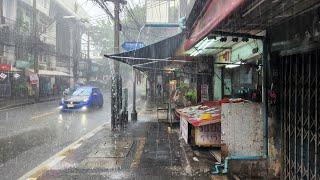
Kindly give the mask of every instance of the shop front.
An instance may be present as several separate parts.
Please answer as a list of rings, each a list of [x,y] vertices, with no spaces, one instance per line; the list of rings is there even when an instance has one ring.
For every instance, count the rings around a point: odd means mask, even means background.
[[[197,107],[183,109],[181,115],[188,115],[190,122],[186,123],[186,118],[181,118],[181,134],[188,143],[193,144],[192,140],[188,139],[186,135],[196,136],[190,128],[189,124],[195,124],[193,120],[199,124],[206,122],[212,122],[211,128],[209,128],[209,136],[218,139],[218,141],[211,140],[211,145],[220,147],[221,167],[217,166],[215,173],[221,173],[224,166],[228,166],[228,160],[238,158],[242,160],[251,159],[259,161],[264,161],[268,154],[267,102],[266,65],[266,60],[265,31],[257,31],[251,34],[247,33],[234,32],[227,30],[216,29],[223,21],[230,14],[237,10],[239,6],[244,6],[248,3],[240,0],[235,2],[221,1],[209,1],[205,7],[202,14],[190,27],[190,32],[184,45],[185,49],[185,54],[196,59],[202,58],[213,59],[211,79],[202,79],[203,82],[209,82],[213,79],[212,87],[213,95],[209,100],[214,100]],[[199,86],[198,92],[206,94],[207,86]],[[202,98],[206,99],[206,97],[198,94],[198,98]],[[201,134],[201,137],[207,137]],[[186,130],[189,131],[187,135]]]
[[[216,59],[216,62],[214,66],[215,73],[214,74],[214,89],[215,99],[219,100],[225,98],[240,98],[251,101],[256,102],[262,102],[262,42],[258,40],[249,40],[247,43],[241,42],[234,45],[228,50],[223,51],[215,55]]]
[[[33,70],[29,70],[30,78],[30,83],[33,87],[37,85],[39,86],[39,93],[40,97],[47,97],[60,96],[62,95],[64,90],[70,87],[69,84],[70,75],[66,73],[58,71],[48,70],[39,70],[39,71],[38,75],[34,74]],[[35,76],[39,77],[37,81],[34,77]],[[35,79],[35,80],[31,80],[31,79]]]
[[[7,64],[0,64],[0,89],[1,87],[0,93],[0,97],[5,98],[22,98],[26,96],[27,95],[26,86],[26,80],[23,72],[20,70]]]

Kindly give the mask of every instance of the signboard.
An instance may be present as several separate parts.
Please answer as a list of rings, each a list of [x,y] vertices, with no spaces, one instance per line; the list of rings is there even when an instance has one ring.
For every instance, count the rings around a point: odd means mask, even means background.
[[[34,85],[34,84],[38,84],[39,80],[39,78],[37,74],[30,74],[30,83]]]
[[[5,64],[0,64],[0,71],[11,71],[11,65]]]
[[[231,95],[232,91],[232,83],[231,79],[224,79],[224,95]]]
[[[3,73],[1,73],[0,76],[1,79],[6,79],[7,75]]]
[[[17,73],[16,73],[12,76],[16,79],[18,79],[21,75]]]
[[[138,49],[139,49],[145,46],[144,43],[140,42],[125,42],[121,45],[124,50],[128,51],[132,51]]]
[[[188,143],[188,121],[184,118],[186,117],[180,116],[180,121],[181,119],[180,124],[180,131],[182,138],[186,141],[184,142]]]
[[[208,101],[209,99],[208,89],[208,85],[206,84],[202,84],[201,87],[201,102]]]
[[[227,51],[225,51],[220,54],[219,55],[217,61],[217,62],[224,63],[230,62],[231,56],[230,57],[231,51],[229,50]]]
[[[220,145],[221,143],[221,132],[220,123],[215,123],[217,124],[212,124],[201,126],[195,128],[195,143],[199,146],[203,146]]]
[[[16,60],[16,67],[19,68],[23,69],[26,68],[30,68],[31,67],[31,63],[27,61],[18,60],[17,62]]]

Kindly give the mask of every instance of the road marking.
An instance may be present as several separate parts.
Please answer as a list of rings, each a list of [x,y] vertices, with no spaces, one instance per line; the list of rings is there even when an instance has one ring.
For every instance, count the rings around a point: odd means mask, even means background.
[[[87,140],[91,138],[93,136],[100,131],[106,127],[104,126],[110,123],[108,122],[99,126],[90,132],[80,138],[76,141],[71,144],[62,150],[39,165],[19,178],[19,180],[31,180],[39,178],[42,175],[47,171],[49,170],[58,163],[62,161],[65,157],[71,153],[76,149],[81,146],[82,142]]]
[[[51,111],[53,112],[49,112],[47,113],[41,114],[37,116],[32,117],[31,119],[34,120],[47,116],[51,115],[56,113],[58,111]]]
[[[1,112],[17,109],[22,107],[24,106],[19,106],[21,107],[16,107],[8,108],[4,107],[0,109],[0,113]],[[11,106],[6,106],[9,107]]]
[[[40,102],[36,103],[32,102],[24,104],[18,105],[17,107],[7,108],[11,106],[7,106],[0,108],[0,112],[1,112],[17,109],[24,108],[29,105],[35,105],[40,104],[40,105],[45,103],[49,103],[51,102],[53,103],[59,100],[60,99],[55,100]]]

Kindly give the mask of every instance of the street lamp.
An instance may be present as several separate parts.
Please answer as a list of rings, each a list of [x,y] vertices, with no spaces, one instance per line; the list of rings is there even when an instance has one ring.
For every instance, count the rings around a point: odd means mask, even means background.
[[[133,79],[134,77],[133,82],[133,103],[131,115],[131,121],[137,121],[137,117],[136,104],[136,73],[134,69],[134,65],[133,68]],[[138,37],[136,42],[139,42],[142,30],[147,26],[143,25],[140,29],[139,32]],[[137,47],[137,44],[139,43],[136,43],[136,47],[134,51],[134,58],[135,56],[136,51]]]

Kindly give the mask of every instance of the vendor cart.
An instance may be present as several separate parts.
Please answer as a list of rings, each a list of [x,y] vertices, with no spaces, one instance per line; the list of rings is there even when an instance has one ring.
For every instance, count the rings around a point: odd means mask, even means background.
[[[204,147],[220,147],[221,141],[221,106],[219,102],[208,102],[202,105],[202,107],[206,107],[209,109],[215,109],[214,113],[212,113],[210,119],[202,119],[197,117],[196,114],[201,114],[207,110],[198,110],[200,111],[194,110],[191,114],[186,108],[182,109],[176,109],[176,113],[180,118],[180,132],[181,136],[187,144]],[[191,109],[193,107],[187,107]]]

